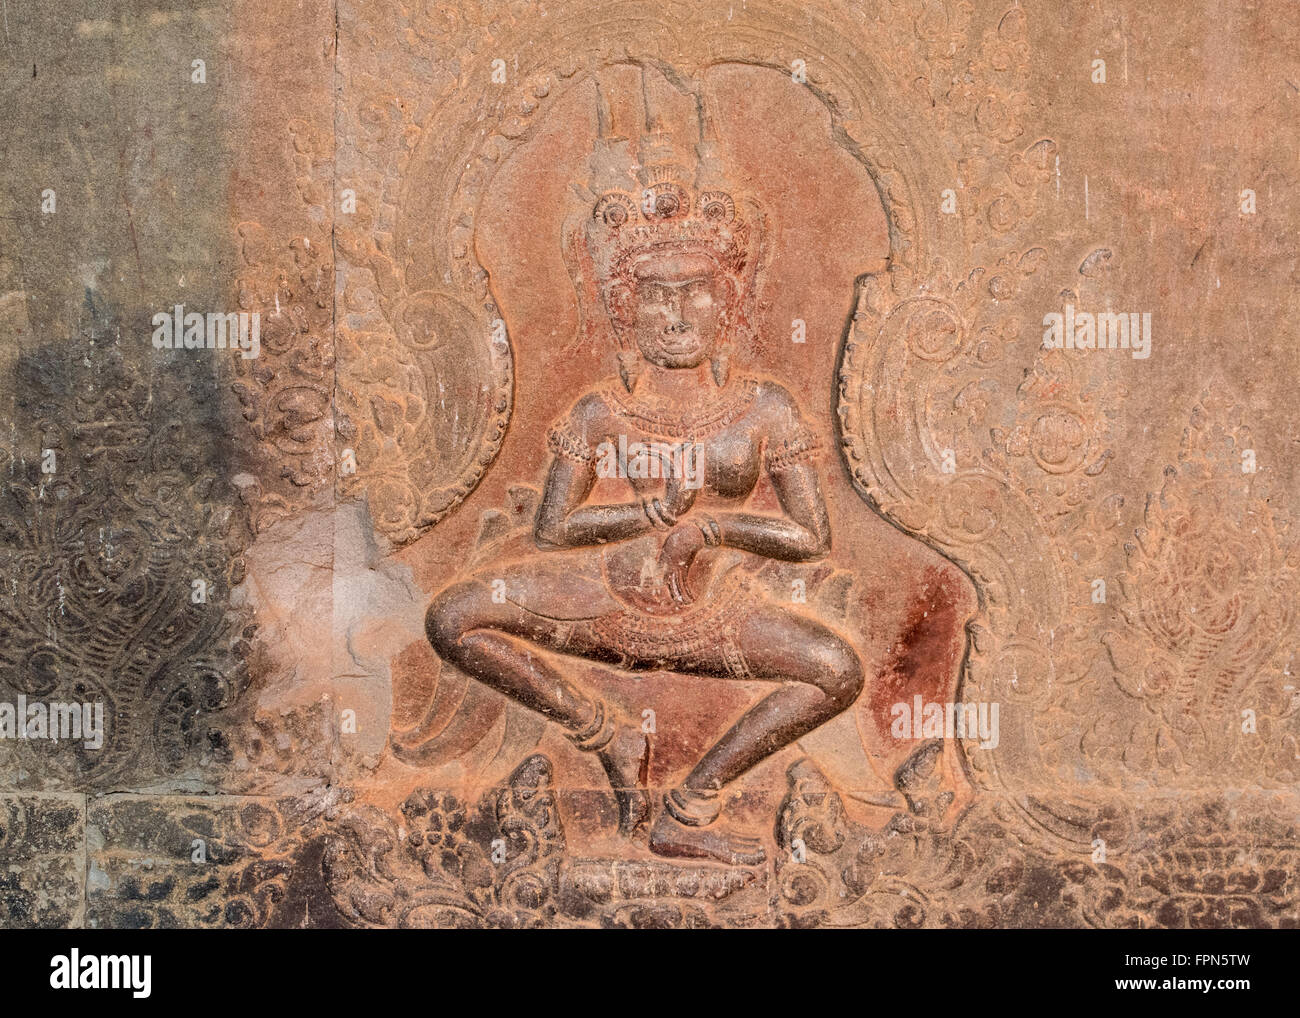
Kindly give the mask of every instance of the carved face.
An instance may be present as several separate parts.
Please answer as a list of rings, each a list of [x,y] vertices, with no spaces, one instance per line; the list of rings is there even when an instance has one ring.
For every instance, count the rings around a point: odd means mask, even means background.
[[[634,283],[627,320],[641,354],[649,362],[668,368],[692,368],[708,361],[718,343],[731,291],[730,282],[713,260],[702,255],[676,254],[644,259],[633,270]]]

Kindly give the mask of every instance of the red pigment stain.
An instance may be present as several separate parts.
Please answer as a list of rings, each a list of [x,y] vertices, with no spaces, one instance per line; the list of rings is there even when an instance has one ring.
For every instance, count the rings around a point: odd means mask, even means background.
[[[964,647],[964,626],[975,610],[975,596],[969,580],[952,565],[926,567],[920,593],[911,606],[899,637],[890,644],[890,659],[882,676],[871,686],[870,710],[882,740],[889,735],[892,719],[891,709],[896,702],[909,702],[918,693],[927,702],[949,702],[955,698],[961,654]]]

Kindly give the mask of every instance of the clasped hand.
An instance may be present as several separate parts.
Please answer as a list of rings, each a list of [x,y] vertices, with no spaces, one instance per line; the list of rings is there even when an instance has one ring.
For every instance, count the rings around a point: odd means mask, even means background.
[[[699,488],[687,488],[680,477],[669,476],[663,499],[655,500],[654,506],[663,522],[671,528],[662,545],[658,561],[659,571],[674,602],[684,604],[692,602],[694,598],[687,584],[687,575],[696,554],[707,545],[703,530],[694,522],[682,522],[681,518],[688,513],[694,504]]]

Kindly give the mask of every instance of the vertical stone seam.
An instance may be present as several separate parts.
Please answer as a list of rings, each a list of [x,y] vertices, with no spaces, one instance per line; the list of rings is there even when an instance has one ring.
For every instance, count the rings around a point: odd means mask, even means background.
[[[340,283],[336,240],[338,205],[337,174],[338,142],[338,121],[341,114],[341,83],[339,61],[340,32],[339,0],[333,0],[334,20],[334,39],[332,84],[333,112],[331,124],[331,194],[330,198],[331,274],[331,334],[333,382],[330,395],[330,414],[334,439],[332,455],[338,447],[337,418],[338,367],[337,322],[338,287]],[[341,745],[339,692],[331,653],[330,682],[332,719],[329,728],[330,735],[329,774],[326,779],[327,788],[333,784],[335,767],[339,764]],[[340,475],[335,465],[332,489],[333,501],[329,508],[331,512],[330,592],[331,636],[336,638],[337,626],[335,564],[337,541],[333,511],[339,503],[340,489]]]
[[[82,860],[82,874],[80,902],[80,911],[71,924],[72,928],[83,929],[87,928],[89,871],[89,851],[88,842],[89,820],[89,795],[83,793],[80,797],[82,809],[82,830],[81,834]]]

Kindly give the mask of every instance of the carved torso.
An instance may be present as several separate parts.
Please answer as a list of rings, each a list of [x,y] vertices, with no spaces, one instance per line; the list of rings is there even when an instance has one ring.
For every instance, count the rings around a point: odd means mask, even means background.
[[[551,450],[590,468],[617,450],[657,443],[662,447],[700,446],[698,509],[737,508],[749,500],[766,471],[815,454],[818,444],[788,392],[776,383],[742,375],[716,390],[703,392],[697,405],[684,408],[628,391],[618,381],[599,386],[582,397],[551,433]],[[573,576],[598,569],[606,591],[624,608],[656,614],[684,614],[657,592],[653,568],[663,537],[653,533],[604,547],[562,553]],[[763,564],[761,558],[745,552],[709,548],[698,554],[689,576],[697,611],[735,586],[726,582],[727,575],[737,568],[752,570]],[[587,500],[590,505],[661,496],[667,486],[663,470],[657,478],[633,467],[598,479]]]

